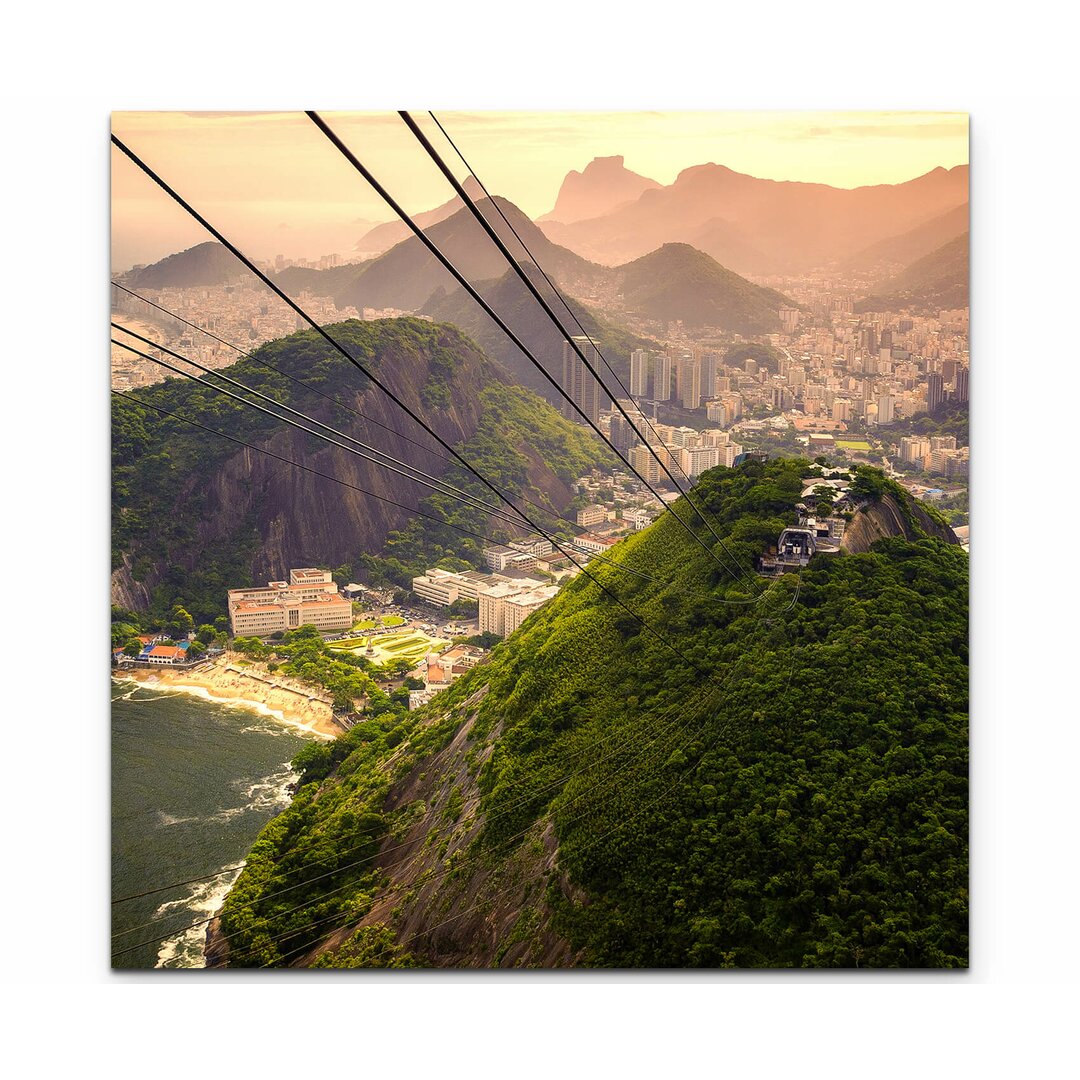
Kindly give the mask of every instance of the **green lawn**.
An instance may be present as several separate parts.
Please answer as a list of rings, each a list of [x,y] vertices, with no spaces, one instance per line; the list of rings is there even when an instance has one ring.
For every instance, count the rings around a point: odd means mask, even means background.
[[[374,653],[368,658],[379,664],[398,659],[406,659],[414,663],[423,658],[428,652],[437,650],[448,643],[445,639],[430,637],[421,631],[410,629],[408,630],[375,636],[369,639],[365,637],[356,637],[328,643],[328,647],[333,650],[350,651],[364,656],[370,640]]]
[[[354,623],[352,630],[355,632],[376,629],[380,624],[371,618],[365,618]],[[381,624],[385,627],[390,627],[403,625],[406,621],[404,618],[395,615],[381,616]]]

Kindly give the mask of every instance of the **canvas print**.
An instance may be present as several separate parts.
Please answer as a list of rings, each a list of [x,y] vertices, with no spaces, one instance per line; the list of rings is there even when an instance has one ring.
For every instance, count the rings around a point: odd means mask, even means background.
[[[112,426],[112,965],[119,969],[963,968],[968,966],[969,177],[967,116],[956,113],[470,113],[432,112],[118,112],[112,117],[110,338]]]

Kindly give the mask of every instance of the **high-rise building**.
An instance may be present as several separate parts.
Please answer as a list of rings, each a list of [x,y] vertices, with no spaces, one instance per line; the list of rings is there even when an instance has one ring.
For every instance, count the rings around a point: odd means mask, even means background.
[[[893,423],[894,417],[895,399],[892,394],[886,391],[878,395],[876,400],[877,408],[877,423],[883,425]]]
[[[778,313],[783,330],[786,335],[793,335],[797,327],[800,313],[799,309],[786,305],[781,305]]]
[[[929,439],[923,436],[913,436],[911,437],[903,437],[900,442],[901,460],[910,463],[921,463],[923,459],[929,455],[931,448]]]
[[[649,392],[650,354],[647,350],[633,350],[630,357],[630,371],[629,391],[632,397],[646,397]]]
[[[701,397],[710,398],[714,396],[716,392],[717,375],[720,365],[720,357],[718,353],[711,351],[704,351],[701,356]]]
[[[701,362],[697,356],[688,353],[675,360],[675,391],[679,404],[685,408],[701,408]]]
[[[726,448],[716,447],[695,446],[697,447],[684,447],[678,451],[677,459],[681,471],[693,481],[703,472],[720,464],[721,450]]]
[[[650,396],[652,400],[660,402],[669,401],[671,397],[672,374],[671,357],[665,353],[659,353],[652,358],[652,376],[650,390]]]
[[[660,482],[662,475],[662,471],[659,463],[653,453],[647,446],[640,444],[630,451],[628,457],[631,465],[637,474],[648,484],[655,484]],[[659,448],[656,453],[660,453]]]
[[[589,371],[568,340],[563,342],[562,387],[569,397],[593,423],[597,423],[604,396],[597,380]],[[596,371],[600,362],[598,351],[586,336],[574,336],[573,341]],[[581,415],[565,400],[562,405],[563,416],[582,423]]]
[[[969,369],[965,367],[960,367],[956,373],[954,399],[956,402],[965,403],[968,401],[968,395]]]
[[[700,408],[702,396],[702,370],[700,361],[692,355],[683,355],[676,363],[676,388],[680,404],[685,409],[692,410]]]
[[[933,413],[941,406],[944,396],[943,388],[944,386],[944,380],[942,375],[935,372],[929,375],[927,381],[927,413]]]

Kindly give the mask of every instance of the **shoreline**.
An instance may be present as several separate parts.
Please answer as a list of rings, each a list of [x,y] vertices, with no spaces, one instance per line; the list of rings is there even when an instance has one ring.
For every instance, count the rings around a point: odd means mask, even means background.
[[[272,675],[252,663],[250,671],[240,670],[232,656],[228,654],[194,671],[175,671],[143,668],[113,670],[113,680],[134,682],[143,686],[200,697],[213,703],[249,709],[291,727],[300,729],[321,739],[334,739],[343,731],[334,719],[331,704],[320,697],[317,691]]]

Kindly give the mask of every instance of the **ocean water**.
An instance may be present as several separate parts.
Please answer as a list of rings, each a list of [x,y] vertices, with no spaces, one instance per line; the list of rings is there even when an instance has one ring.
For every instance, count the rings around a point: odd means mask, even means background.
[[[262,826],[289,803],[288,785],[296,778],[288,763],[311,737],[248,708],[221,704],[128,681],[112,682],[112,895],[115,899],[220,872],[241,862]],[[216,911],[239,870],[112,905],[112,967],[131,969],[202,967],[206,925],[199,925]]]

